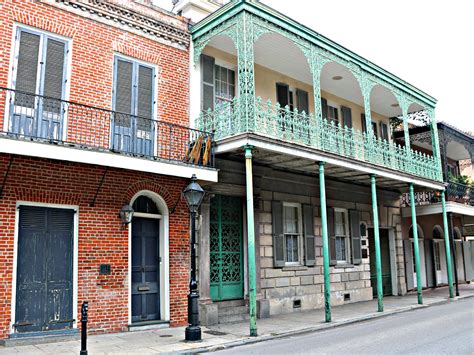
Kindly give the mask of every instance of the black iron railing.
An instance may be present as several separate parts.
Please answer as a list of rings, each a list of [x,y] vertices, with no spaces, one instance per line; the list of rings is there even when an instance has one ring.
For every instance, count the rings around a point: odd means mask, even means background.
[[[118,112],[86,105],[18,91],[0,87],[0,132],[2,138],[36,141],[83,149],[113,152],[133,156],[157,160],[165,160],[209,167],[214,167],[213,145],[214,141],[213,133],[211,133],[145,117]]]
[[[462,184],[452,181],[447,185],[445,194],[446,200],[463,204],[474,206],[474,188],[468,185]],[[415,201],[415,205],[418,206],[441,202],[441,193],[438,191],[425,191],[423,192],[416,192],[414,195]],[[410,194],[406,193],[401,195],[401,207],[410,207],[410,200],[409,195]]]

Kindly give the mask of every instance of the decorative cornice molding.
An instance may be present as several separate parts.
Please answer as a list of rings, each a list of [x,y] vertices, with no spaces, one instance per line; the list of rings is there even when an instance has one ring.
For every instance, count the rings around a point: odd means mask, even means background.
[[[171,23],[167,23],[158,19],[140,13],[131,9],[109,1],[92,0],[88,1],[74,0],[55,0],[55,5],[73,10],[77,13],[79,11],[85,13],[89,16],[95,16],[103,22],[111,22],[121,27],[125,26],[133,32],[137,32],[169,44],[185,49],[189,48],[190,40],[190,33],[185,29],[179,28]]]

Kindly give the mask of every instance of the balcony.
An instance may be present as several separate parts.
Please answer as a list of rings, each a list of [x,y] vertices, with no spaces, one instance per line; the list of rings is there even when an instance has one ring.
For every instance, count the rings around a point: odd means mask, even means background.
[[[243,106],[238,97],[231,102],[221,104],[213,111],[202,113],[197,120],[197,126],[202,130],[214,132],[216,141],[221,141],[227,138],[247,133],[251,133],[283,142],[314,149],[339,156],[431,180],[440,181],[441,177],[437,162],[434,157],[411,149],[409,150],[392,142],[375,138],[374,136],[324,120],[320,121],[314,115],[292,110],[287,106],[283,108],[269,101],[265,102],[258,96],[255,101],[255,106],[249,111],[253,113],[248,120],[243,112]]]
[[[468,206],[474,206],[474,188],[471,186],[462,184],[452,181],[450,181],[446,188],[445,196],[447,202],[453,202]],[[415,201],[415,206],[422,206],[440,203],[441,201],[441,195],[439,191],[425,191],[415,193],[414,197]],[[401,195],[401,207],[410,207],[410,201],[409,194],[405,194]]]
[[[195,129],[152,119],[42,96],[34,95],[0,87],[0,114],[4,116],[3,126],[0,126],[0,138],[22,142],[36,143],[35,147],[29,146],[29,155],[42,156],[37,150],[44,150],[46,145],[55,146],[58,153],[60,148],[69,150],[65,155],[74,156],[71,148],[85,152],[108,153],[98,158],[99,165],[107,165],[116,157],[125,157],[140,160],[141,164],[160,163],[170,163],[175,165],[174,171],[185,171],[180,166],[212,170],[213,180],[217,180],[217,172],[213,169],[214,165],[213,145],[214,139],[213,134]],[[3,146],[1,151],[16,154],[23,154],[17,150],[15,152],[11,142]],[[128,165],[131,161],[122,159],[122,168],[133,168]],[[168,175],[175,175],[169,165],[164,173]],[[79,162],[94,163],[94,160],[89,161],[83,155]],[[140,164],[131,163],[137,166],[136,170],[141,170]],[[142,171],[154,171],[154,169],[146,169]],[[190,176],[188,172],[180,175]]]

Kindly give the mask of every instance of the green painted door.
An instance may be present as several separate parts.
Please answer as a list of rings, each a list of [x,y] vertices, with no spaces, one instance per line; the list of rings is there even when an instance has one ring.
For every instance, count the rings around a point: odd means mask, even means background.
[[[211,200],[210,211],[210,288],[211,298],[216,301],[243,298],[244,294],[243,289],[243,232],[242,209],[242,202],[240,198],[217,195]]]
[[[383,295],[386,296],[392,295],[391,265],[390,262],[390,252],[388,230],[384,229],[379,229],[380,245],[381,253],[382,279]],[[377,297],[377,280],[376,276],[375,253],[374,231],[372,227],[367,231],[369,231],[369,244],[370,264],[371,282],[374,296]]]

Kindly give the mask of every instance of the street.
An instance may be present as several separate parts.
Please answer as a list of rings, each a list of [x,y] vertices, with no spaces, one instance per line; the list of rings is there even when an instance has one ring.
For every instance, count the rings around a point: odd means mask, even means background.
[[[257,343],[256,344],[228,349],[220,352],[228,354],[285,354],[336,353],[346,354],[363,353],[430,353],[474,354],[474,298],[468,298],[433,307],[426,308],[350,325],[304,335]]]

